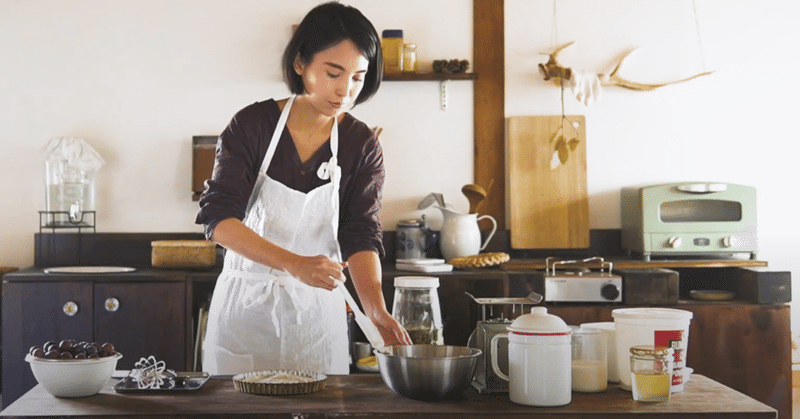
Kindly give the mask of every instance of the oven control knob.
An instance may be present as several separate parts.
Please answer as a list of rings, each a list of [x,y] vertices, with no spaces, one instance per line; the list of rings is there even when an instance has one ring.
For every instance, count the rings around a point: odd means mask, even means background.
[[[610,300],[614,300],[618,298],[620,294],[620,291],[616,284],[610,283],[606,283],[601,288],[601,294],[605,299]]]
[[[727,236],[722,239],[722,245],[724,248],[728,248],[733,247],[734,243],[734,238],[731,236]]]
[[[682,240],[680,237],[674,236],[668,239],[667,243],[669,247],[674,248],[678,248],[682,246]]]

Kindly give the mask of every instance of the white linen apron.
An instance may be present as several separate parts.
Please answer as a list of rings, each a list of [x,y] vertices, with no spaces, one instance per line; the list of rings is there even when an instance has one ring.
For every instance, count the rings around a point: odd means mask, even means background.
[[[286,273],[249,260],[232,251],[228,251],[212,297],[203,349],[203,370],[213,374],[227,375],[260,370],[302,370],[333,374],[349,374],[349,353],[345,302],[342,293],[310,286]],[[342,259],[337,237],[339,214],[339,185],[342,169],[337,165],[338,144],[338,127],[334,118],[330,141],[332,159],[321,166],[318,175],[324,179],[331,178],[331,182],[306,193],[294,190],[270,178],[266,173],[284,129],[294,99],[292,95],[283,109],[262,164],[247,207],[244,224],[266,239],[279,246],[304,256],[324,255],[337,262]]]

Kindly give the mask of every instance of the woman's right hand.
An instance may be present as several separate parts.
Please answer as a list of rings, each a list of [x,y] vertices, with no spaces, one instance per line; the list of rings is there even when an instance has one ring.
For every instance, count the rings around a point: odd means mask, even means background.
[[[311,286],[332,290],[347,280],[343,272],[348,264],[336,262],[323,255],[315,256],[299,256],[291,265],[287,270],[287,272],[301,281]]]

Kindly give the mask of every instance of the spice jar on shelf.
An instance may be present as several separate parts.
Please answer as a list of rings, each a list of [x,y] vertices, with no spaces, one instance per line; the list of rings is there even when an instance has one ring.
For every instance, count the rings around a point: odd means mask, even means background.
[[[417,48],[416,44],[411,43],[407,43],[403,45],[402,66],[402,73],[413,73],[417,72],[418,67],[417,62]]]
[[[382,31],[382,38],[381,43],[383,56],[384,70],[384,74],[398,74],[402,72],[403,46],[403,31],[398,29],[391,29]]]

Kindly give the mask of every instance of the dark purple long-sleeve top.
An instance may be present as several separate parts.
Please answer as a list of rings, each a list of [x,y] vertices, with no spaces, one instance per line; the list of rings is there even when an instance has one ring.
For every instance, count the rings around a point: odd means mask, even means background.
[[[214,169],[199,202],[201,208],[196,219],[196,224],[203,224],[206,237],[210,239],[217,224],[227,218],[244,219],[246,207],[281,111],[275,100],[269,99],[248,106],[237,112],[218,139]],[[338,125],[339,139],[338,162],[342,169],[340,189],[340,215],[338,237],[344,260],[360,250],[374,250],[383,259],[382,228],[379,216],[385,175],[382,150],[373,130],[350,114],[346,114]],[[302,163],[288,129],[284,129],[283,133],[267,172],[268,176],[292,189],[306,193],[331,181],[320,179],[317,175],[318,167],[332,157],[329,142],[325,143],[307,162]]]

